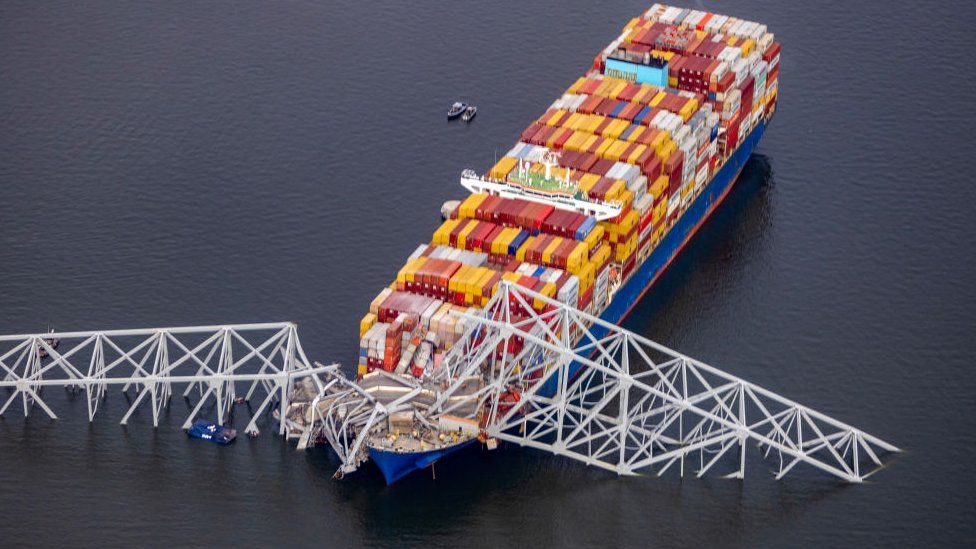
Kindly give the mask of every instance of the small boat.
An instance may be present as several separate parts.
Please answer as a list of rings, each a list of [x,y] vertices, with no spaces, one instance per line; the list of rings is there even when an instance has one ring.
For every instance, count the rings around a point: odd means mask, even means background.
[[[233,441],[236,437],[237,433],[235,429],[221,426],[221,425],[205,420],[196,420],[193,424],[187,431],[187,435],[191,437],[214,442],[218,444],[225,445]]]
[[[476,116],[477,112],[477,107],[472,105],[467,107],[464,112],[461,116],[461,120],[465,122],[469,122]]]
[[[59,344],[59,340],[55,338],[46,338],[43,340],[52,350],[57,349]],[[46,358],[49,354],[44,346],[38,346],[38,354],[40,358]],[[49,333],[54,333],[53,328],[49,329]]]
[[[466,112],[467,108],[468,108],[466,104],[462,102],[456,102],[452,104],[447,113],[448,120],[456,119]]]

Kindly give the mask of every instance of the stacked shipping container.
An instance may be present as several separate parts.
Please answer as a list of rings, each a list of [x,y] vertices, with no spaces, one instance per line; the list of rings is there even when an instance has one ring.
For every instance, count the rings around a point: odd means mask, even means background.
[[[704,12],[654,4],[643,16],[630,21],[619,36],[596,58],[593,69],[579,79],[536,120],[521,133],[519,142],[488,171],[487,178],[521,186],[525,172],[551,173],[552,179],[569,182],[571,187],[552,191],[619,207],[619,215],[604,221],[541,202],[472,193],[434,233],[431,245],[421,245],[398,274],[395,282],[378,296],[361,326],[360,374],[377,367],[389,370],[423,372],[406,364],[418,341],[430,341],[436,348],[434,361],[458,339],[464,325],[451,313],[485,306],[504,279],[597,314],[606,306],[612,286],[627,277],[645,259],[759,119],[776,106],[780,47],[764,25]],[[552,150],[558,152],[558,167],[543,165]]]

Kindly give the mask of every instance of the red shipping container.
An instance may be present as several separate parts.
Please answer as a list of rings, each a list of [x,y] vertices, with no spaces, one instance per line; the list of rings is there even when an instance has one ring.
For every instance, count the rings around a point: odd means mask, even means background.
[[[558,150],[563,148],[566,142],[573,135],[574,131],[567,128],[561,128],[558,137],[553,141],[552,146],[553,148]]]
[[[602,79],[592,78],[588,78],[580,88],[579,93],[588,95],[592,95],[599,87],[603,81]]]
[[[524,130],[521,134],[521,141],[529,142],[531,138],[543,125],[538,123],[533,123]]]
[[[604,100],[604,98],[592,95],[583,101],[577,109],[577,112],[584,114],[592,114],[599,108],[601,104]]]

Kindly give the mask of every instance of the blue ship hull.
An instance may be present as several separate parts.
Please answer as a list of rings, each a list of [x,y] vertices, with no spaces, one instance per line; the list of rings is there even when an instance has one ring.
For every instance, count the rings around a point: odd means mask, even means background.
[[[767,121],[761,119],[739,147],[705,187],[645,260],[620,287],[609,304],[599,316],[603,320],[618,325],[629,313],[728,194],[742,170],[764,133]],[[389,485],[415,470],[424,468],[438,459],[455,451],[471,441],[446,449],[412,453],[393,453],[369,448],[370,457],[377,463]],[[550,396],[556,392],[558,380],[554,377],[549,379],[539,391],[541,395]],[[590,330],[595,338],[599,339],[606,335],[607,329],[596,324]],[[583,365],[574,362],[571,366],[570,378],[574,377]]]
[[[477,439],[471,439],[446,448],[420,452],[392,452],[371,447],[368,449],[371,460],[379,467],[388,485],[392,484],[407,475],[414,471],[422,469],[432,464],[439,459],[457,451]]]

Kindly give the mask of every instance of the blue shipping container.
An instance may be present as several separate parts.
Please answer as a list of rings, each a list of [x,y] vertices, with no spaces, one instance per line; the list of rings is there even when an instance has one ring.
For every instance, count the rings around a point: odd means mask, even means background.
[[[659,87],[666,88],[668,81],[668,66],[665,62],[661,68],[644,65],[639,65],[634,63],[611,58],[606,59],[604,74],[611,77],[619,78],[639,83],[651,84]]]

